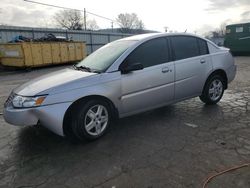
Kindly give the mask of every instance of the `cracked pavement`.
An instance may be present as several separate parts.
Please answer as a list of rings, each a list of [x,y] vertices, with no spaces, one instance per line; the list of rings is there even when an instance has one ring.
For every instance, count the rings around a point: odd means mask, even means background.
[[[39,126],[31,127],[18,127],[7,124],[0,114],[0,187],[6,188],[10,187],[19,188],[27,187],[32,188],[58,187],[62,188],[75,187],[93,188],[108,187],[112,188],[129,187],[138,187],[153,188],[157,187],[186,188],[201,187],[206,178],[215,173],[233,166],[250,162],[250,57],[236,57],[235,60],[238,67],[236,78],[229,86],[220,102],[213,106],[206,106],[197,98],[190,99],[176,104],[120,120],[113,125],[108,134],[96,141],[88,143],[86,142],[75,145]],[[32,72],[19,71],[9,74],[0,74],[0,111],[2,111],[4,101],[14,87],[39,75],[65,67],[59,66],[33,70]],[[223,174],[211,180],[207,187],[230,188],[238,187],[243,188],[250,187],[250,166]]]

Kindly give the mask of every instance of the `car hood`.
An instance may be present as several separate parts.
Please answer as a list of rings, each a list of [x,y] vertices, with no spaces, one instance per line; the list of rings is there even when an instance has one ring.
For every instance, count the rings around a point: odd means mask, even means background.
[[[56,88],[64,88],[65,90],[69,89],[73,89],[68,87],[62,87],[70,84],[71,83],[79,80],[86,79],[95,75],[97,75],[97,73],[85,72],[69,68],[65,69],[64,69],[47,74],[37,78],[25,83],[25,84],[21,85],[13,90],[13,92],[19,95],[26,96],[32,96],[45,94],[49,94],[50,91]]]

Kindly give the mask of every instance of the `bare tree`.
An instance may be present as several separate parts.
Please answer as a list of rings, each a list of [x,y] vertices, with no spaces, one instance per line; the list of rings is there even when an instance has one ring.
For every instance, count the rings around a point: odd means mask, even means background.
[[[214,28],[213,30],[209,31],[208,31],[204,34],[206,38],[218,38],[225,37],[226,33],[226,30],[227,22],[222,22],[218,28]]]
[[[81,30],[83,28],[84,24],[84,20],[82,15],[80,11],[74,10],[61,10],[55,14],[54,19],[55,20],[57,25],[60,27],[71,30]]]
[[[144,22],[143,24],[142,20],[139,20],[138,24],[137,25],[138,29],[143,30],[145,27]]]
[[[72,10],[61,10],[54,15],[54,19],[57,25],[60,27],[71,30],[81,30],[83,29],[85,24],[84,22],[84,18],[81,12],[82,11]],[[95,20],[88,20],[86,17],[86,22],[87,30],[95,30],[99,28]]]
[[[225,36],[226,34],[226,27],[227,23],[226,22],[222,22],[224,23],[221,23],[219,30],[219,32],[221,36]]]
[[[94,30],[98,30],[99,28],[99,26],[97,24],[95,19],[91,19],[93,20],[87,20],[87,29],[93,31]]]
[[[122,31],[125,32],[129,32],[134,29],[140,30],[144,29],[144,23],[138,18],[137,14],[133,13],[129,14],[130,13],[122,13],[118,15],[117,19],[116,19],[120,26]]]

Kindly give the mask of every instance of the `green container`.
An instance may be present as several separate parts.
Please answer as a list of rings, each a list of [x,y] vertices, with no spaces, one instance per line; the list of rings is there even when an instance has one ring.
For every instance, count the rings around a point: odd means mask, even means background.
[[[243,54],[250,55],[250,23],[242,23],[238,24],[235,24],[226,26],[226,33],[224,45],[229,48],[233,54]]]

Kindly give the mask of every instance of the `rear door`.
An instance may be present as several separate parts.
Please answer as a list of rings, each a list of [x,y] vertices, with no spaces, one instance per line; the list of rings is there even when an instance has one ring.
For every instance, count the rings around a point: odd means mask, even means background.
[[[188,36],[171,36],[171,43],[173,48],[173,52],[175,61],[175,99],[178,100],[200,95],[202,91],[205,82],[208,74],[212,69],[211,58],[208,51],[207,42],[204,40],[196,37]]]
[[[132,52],[124,61],[121,66],[125,66],[129,64],[138,63],[143,63],[144,69],[136,71],[131,72],[127,74],[121,74],[121,90],[122,94],[121,98],[122,106],[122,114],[131,114],[142,111],[162,105],[174,99],[174,63],[170,61],[168,42],[166,38],[156,38],[143,43]]]

